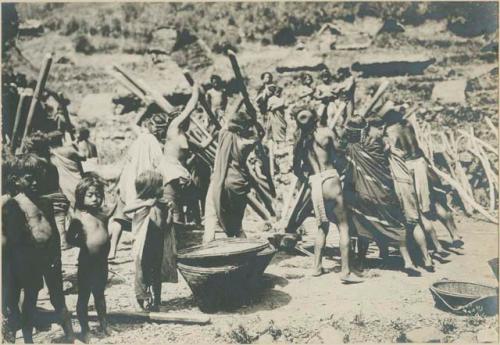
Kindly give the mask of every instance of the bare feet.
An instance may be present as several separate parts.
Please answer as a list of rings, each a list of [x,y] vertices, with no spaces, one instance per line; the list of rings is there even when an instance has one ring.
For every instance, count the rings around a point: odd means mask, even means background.
[[[364,280],[354,274],[350,272],[346,274],[343,274],[341,277],[341,281],[345,284],[351,284],[362,283]]]
[[[325,270],[321,267],[319,268],[313,269],[313,272],[311,274],[312,277],[316,277],[320,276],[325,273]]]
[[[414,266],[407,266],[409,267],[404,267],[403,272],[404,272],[410,277],[419,277],[421,276],[421,272]]]

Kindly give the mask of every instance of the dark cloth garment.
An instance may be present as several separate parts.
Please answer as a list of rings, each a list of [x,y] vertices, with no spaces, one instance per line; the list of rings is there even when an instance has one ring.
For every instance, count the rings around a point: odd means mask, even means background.
[[[161,285],[162,282],[170,282],[174,283],[178,281],[176,265],[176,252],[175,234],[169,211],[165,204],[153,199],[148,200],[138,200],[129,206],[127,206],[126,213],[133,213],[132,231],[135,238],[132,254],[135,261],[135,293],[137,298],[141,299],[145,299],[150,297],[149,287]]]
[[[151,224],[148,227],[142,258],[140,261],[136,261],[135,290],[136,298],[141,299],[146,299],[151,297],[149,290],[150,287],[161,286],[161,270],[163,255],[163,250],[164,244],[163,235],[160,228]]]
[[[212,194],[213,202],[217,217],[222,227],[228,236],[235,236],[240,232],[243,215],[246,205],[246,195],[249,190],[249,175],[246,166],[246,156],[238,149],[237,140],[238,135],[230,131],[222,130],[219,135],[219,148],[215,159],[214,170],[212,177],[213,189]]]
[[[346,167],[344,185],[344,196],[347,207],[358,235],[377,241],[388,242],[398,242],[404,240],[406,234],[405,219],[395,192],[388,159],[385,153],[382,141],[368,138],[356,143],[348,143],[346,149],[346,156],[348,163]]]
[[[81,248],[78,260],[77,280],[79,289],[90,291],[95,295],[104,293],[108,277],[108,264],[107,255],[90,255],[86,249],[87,248]],[[105,252],[109,252],[109,243],[108,248]]]

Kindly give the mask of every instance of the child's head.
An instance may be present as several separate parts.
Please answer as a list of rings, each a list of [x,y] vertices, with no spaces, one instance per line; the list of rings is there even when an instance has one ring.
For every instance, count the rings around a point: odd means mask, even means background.
[[[322,83],[328,84],[330,83],[332,78],[331,73],[327,70],[323,70],[320,75],[320,79],[324,82]]]
[[[76,187],[75,194],[75,209],[92,211],[98,210],[101,208],[104,198],[104,184],[97,176],[93,175],[85,175],[80,181]]]
[[[273,75],[269,72],[265,72],[261,74],[261,80],[262,80],[264,84],[268,84],[273,82]]]
[[[29,135],[25,140],[23,151],[28,154],[32,153],[44,158],[48,158],[50,156],[49,145],[49,137],[44,133],[40,131],[37,131]]]
[[[137,196],[140,199],[146,200],[147,199],[154,199],[162,197],[163,193],[163,176],[158,172],[150,170],[146,170],[137,177],[135,181],[135,185]]]
[[[222,80],[220,76],[215,74],[210,77],[210,79],[211,83],[214,88],[220,87],[222,84]]]
[[[36,196],[40,194],[40,188],[43,183],[43,178],[48,174],[48,162],[44,159],[33,153],[23,154],[15,163],[14,167],[16,178],[16,184],[18,191],[29,195]]]
[[[79,131],[78,136],[79,134],[78,140],[81,141],[88,140],[90,135],[90,133],[88,129],[86,128],[80,128]]]

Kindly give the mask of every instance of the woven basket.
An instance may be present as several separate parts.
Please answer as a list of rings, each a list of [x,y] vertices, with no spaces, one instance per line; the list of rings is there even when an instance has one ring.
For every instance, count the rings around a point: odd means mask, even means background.
[[[498,288],[469,282],[453,281],[442,280],[434,283],[430,288],[431,293],[435,301],[435,306],[443,310],[448,311],[461,315],[478,312],[488,315],[493,315],[497,313],[498,309]]]
[[[226,238],[224,239],[218,239],[209,243],[196,246],[185,249],[178,252],[178,262],[186,265],[200,267],[215,267],[236,265],[242,265],[250,261],[256,256],[258,252],[269,246],[268,242],[247,239],[235,238]]]
[[[216,310],[232,308],[236,307],[245,303],[251,294],[248,290],[251,285],[249,283],[253,274],[253,269],[252,265],[247,264],[236,266],[206,267],[198,267],[186,265],[178,263],[178,267],[180,272],[188,284],[193,293],[196,302],[201,311],[206,312],[215,312]]]

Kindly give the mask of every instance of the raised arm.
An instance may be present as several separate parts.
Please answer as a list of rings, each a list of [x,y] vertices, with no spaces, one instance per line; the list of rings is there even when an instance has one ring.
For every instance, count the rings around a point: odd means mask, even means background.
[[[172,121],[169,127],[169,129],[174,128],[178,130],[185,120],[187,120],[195,108],[198,101],[199,95],[199,84],[195,83],[192,88],[192,95],[189,101],[183,111],[174,119]]]

